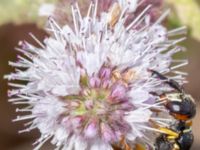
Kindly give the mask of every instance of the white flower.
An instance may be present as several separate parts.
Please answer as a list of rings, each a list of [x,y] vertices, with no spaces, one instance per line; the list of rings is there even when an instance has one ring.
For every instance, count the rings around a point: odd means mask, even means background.
[[[9,101],[18,104],[27,104],[31,106],[16,110],[20,112],[28,111],[30,115],[17,117],[14,121],[33,119],[28,123],[29,127],[19,132],[26,132],[36,128],[40,129],[41,137],[34,143],[37,145],[35,149],[39,149],[46,141],[51,139],[51,143],[57,146],[57,149],[70,150],[112,150],[113,145],[118,145],[123,138],[127,142],[134,144],[139,137],[146,144],[150,144],[154,141],[146,137],[148,133],[160,131],[150,124],[150,120],[154,120],[158,124],[168,124],[155,117],[155,113],[151,108],[162,110],[164,107],[155,101],[157,97],[150,94],[150,92],[169,90],[169,87],[163,85],[161,81],[154,78],[148,70],[153,69],[163,73],[167,73],[187,64],[187,61],[183,60],[177,61],[173,60],[172,55],[180,51],[182,48],[173,46],[184,39],[171,40],[168,36],[173,35],[182,29],[167,31],[168,30],[159,23],[162,21],[163,15],[155,24],[151,24],[145,19],[149,17],[145,15],[148,7],[137,17],[129,24],[125,27],[125,23],[128,13],[125,12],[129,3],[121,5],[114,3],[120,6],[121,11],[120,16],[112,15],[106,11],[99,19],[96,15],[97,3],[91,3],[86,17],[81,16],[80,11],[77,5],[72,5],[72,11],[74,26],[72,29],[67,25],[61,28],[51,17],[49,21],[49,29],[54,35],[44,40],[44,45],[33,36],[41,47],[37,48],[25,42],[20,43],[21,47],[18,50],[24,54],[24,57],[19,56],[19,62],[10,62],[11,65],[17,68],[15,73],[5,76],[10,80],[17,80],[26,81],[26,84],[14,83],[9,83],[9,85],[15,87],[8,94],[12,97]],[[184,81],[183,73],[178,71],[173,71],[178,82]],[[167,118],[169,114],[165,112]],[[111,20],[107,20],[111,16]],[[181,64],[173,64],[179,62]]]
[[[134,12],[136,9],[138,4],[138,0],[118,0],[119,3],[121,7],[128,8],[128,12]]]

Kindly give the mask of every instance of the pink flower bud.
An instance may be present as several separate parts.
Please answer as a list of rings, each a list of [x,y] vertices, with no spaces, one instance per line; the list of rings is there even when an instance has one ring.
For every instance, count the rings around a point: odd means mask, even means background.
[[[107,125],[103,123],[101,125],[101,130],[103,138],[106,142],[115,141],[116,139],[116,137],[114,131],[112,131],[112,129]]]
[[[88,110],[93,108],[94,106],[93,100],[86,100],[85,103],[86,110],[87,108]]]
[[[124,98],[126,93],[126,89],[125,86],[118,84],[114,86],[112,91],[111,94],[111,98],[118,99],[118,100]]]
[[[100,78],[107,79],[109,79],[111,76],[111,69],[109,68],[103,68],[101,69],[99,74]]]
[[[77,116],[71,119],[71,124],[73,128],[76,128],[81,126],[84,120],[84,116]]]
[[[102,86],[105,90],[106,89],[110,87],[112,83],[111,80],[104,80],[102,84]]]
[[[97,134],[97,125],[95,121],[92,121],[86,128],[84,131],[85,136],[88,138],[94,138]]]
[[[100,87],[101,82],[99,78],[97,77],[91,77],[89,81],[90,86],[94,88],[96,88]]]

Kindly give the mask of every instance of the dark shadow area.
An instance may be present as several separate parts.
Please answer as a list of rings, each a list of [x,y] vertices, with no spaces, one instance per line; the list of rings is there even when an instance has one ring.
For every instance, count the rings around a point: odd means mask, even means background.
[[[194,39],[190,38],[185,42],[185,44],[187,48],[187,57],[189,60],[189,64],[186,68],[186,70],[189,74],[188,79],[189,82],[185,87],[188,92],[189,93],[193,96],[196,101],[198,107],[197,111],[197,115],[193,123],[193,130],[195,137],[195,141],[192,150],[200,150],[200,56],[200,42]]]
[[[195,0],[199,7],[200,9],[200,0]]]
[[[17,52],[13,49],[18,45],[18,41],[22,40],[26,40],[33,44],[37,43],[30,37],[28,33],[31,31],[35,36],[42,40],[46,34],[43,30],[38,29],[36,25],[32,24],[17,25],[11,24],[6,24],[8,25],[1,26],[0,29],[0,90],[0,116],[1,120],[0,127],[0,149],[3,150],[11,149],[18,146],[23,144],[29,141],[34,141],[37,136],[38,138],[37,132],[32,132],[30,135],[29,133],[25,134],[17,134],[17,130],[23,129],[23,125],[22,122],[16,123],[12,123],[12,118],[13,120],[16,116],[15,109],[16,107],[7,102],[7,91],[8,87],[7,85],[7,81],[3,79],[4,74],[5,75],[14,70],[9,66],[8,65],[8,61],[15,61],[17,56]],[[32,137],[36,137],[33,140]]]

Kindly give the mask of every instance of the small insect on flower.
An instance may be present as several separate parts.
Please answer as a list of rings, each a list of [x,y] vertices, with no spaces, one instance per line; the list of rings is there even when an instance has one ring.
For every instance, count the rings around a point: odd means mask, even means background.
[[[160,24],[168,13],[168,11],[161,16],[156,22],[151,23],[147,12],[152,6],[148,6],[127,25],[126,20],[130,14],[130,9],[132,13],[140,5],[134,1],[123,1],[119,0],[112,4],[109,11],[97,15],[98,1],[92,1],[88,9],[86,16],[82,16],[77,3],[73,3],[71,7],[73,22],[73,28],[65,24],[62,28],[50,16],[48,31],[52,32],[52,35],[41,42],[31,35],[41,47],[36,47],[25,41],[19,43],[21,47],[16,49],[23,54],[17,62],[9,62],[10,65],[16,68],[15,72],[5,76],[10,81],[9,85],[14,88],[8,92],[10,102],[17,104],[24,105],[24,108],[17,109],[17,112],[26,112],[30,115],[19,116],[13,121],[30,120],[25,125],[28,127],[18,133],[28,132],[34,129],[39,129],[41,136],[34,144],[36,150],[38,150],[45,142],[50,141],[57,149],[68,150],[112,150],[117,148],[126,150],[133,149],[140,149],[144,148],[153,149],[154,145],[155,136],[164,131],[159,128],[168,128],[172,123],[176,121],[167,111],[167,109],[164,105],[165,101],[159,101],[158,96],[150,94],[153,92],[165,92],[173,89],[162,83],[164,82],[153,77],[149,69],[156,70],[161,73],[165,74],[170,72],[175,74],[169,78],[174,78],[180,84],[185,82],[185,73],[177,70],[181,67],[187,64],[187,60],[173,60],[172,55],[184,49],[175,45],[186,38],[177,39],[173,39],[173,35],[180,34],[186,31],[184,27],[169,31]],[[25,85],[17,81],[24,81]]]
[[[174,92],[166,94],[160,96],[162,100],[166,100],[167,101],[165,105],[166,105],[166,107],[170,112],[172,116],[179,120],[183,121],[191,119],[196,115],[196,105],[194,100],[191,96],[191,95],[185,93],[184,88],[179,85],[175,80],[169,79],[156,71],[152,70],[150,70],[154,76],[154,74],[157,75],[160,79],[164,80],[165,83],[168,84],[176,90],[179,92]]]
[[[178,91],[178,93],[174,92],[165,94],[160,96],[160,100],[165,101],[166,101],[165,105],[171,115],[176,119],[178,123],[175,123],[177,124],[171,126],[172,129],[164,128],[160,128],[164,133],[165,134],[161,134],[156,140],[155,144],[156,150],[175,150],[173,149],[180,150],[189,150],[193,144],[194,138],[191,127],[192,123],[191,119],[195,116],[196,112],[196,107],[195,102],[192,97],[188,94],[186,94],[184,88],[178,84],[175,80],[171,79],[169,79],[155,70],[150,70],[151,73],[152,71],[152,75],[156,75],[159,79],[163,80],[164,82]],[[175,130],[174,128],[175,125]]]

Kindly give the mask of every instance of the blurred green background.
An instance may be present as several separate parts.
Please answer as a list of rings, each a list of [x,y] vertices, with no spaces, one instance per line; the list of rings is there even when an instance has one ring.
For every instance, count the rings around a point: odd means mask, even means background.
[[[11,120],[16,117],[15,106],[14,106],[7,102],[7,81],[3,79],[3,75],[7,74],[13,70],[12,68],[8,66],[8,60],[15,61],[17,54],[14,49],[17,45],[18,41],[22,40],[26,40],[34,44],[35,44],[27,33],[31,32],[37,37],[42,40],[47,35],[42,28],[45,24],[45,19],[38,16],[38,11],[40,4],[45,2],[52,3],[57,1],[55,0],[0,0],[0,120],[0,150],[31,150],[32,148],[31,143],[39,136],[37,131],[30,133],[19,135],[17,133],[18,130],[23,128],[22,122],[16,123],[12,123]],[[179,27],[185,24],[188,28],[188,38],[183,44],[188,50],[177,57],[184,57],[186,56],[189,60],[189,65],[184,68],[189,74],[188,78],[187,78],[189,82],[186,86],[187,91],[196,99],[198,107],[199,106],[200,96],[200,0],[165,0],[164,8],[171,8],[171,13],[166,22],[166,25],[170,28]],[[193,146],[192,150],[200,150],[200,115],[199,110],[193,124],[193,129],[195,136],[195,142]],[[52,149],[48,144],[42,149]],[[84,0],[80,0],[83,2],[84,4]]]

